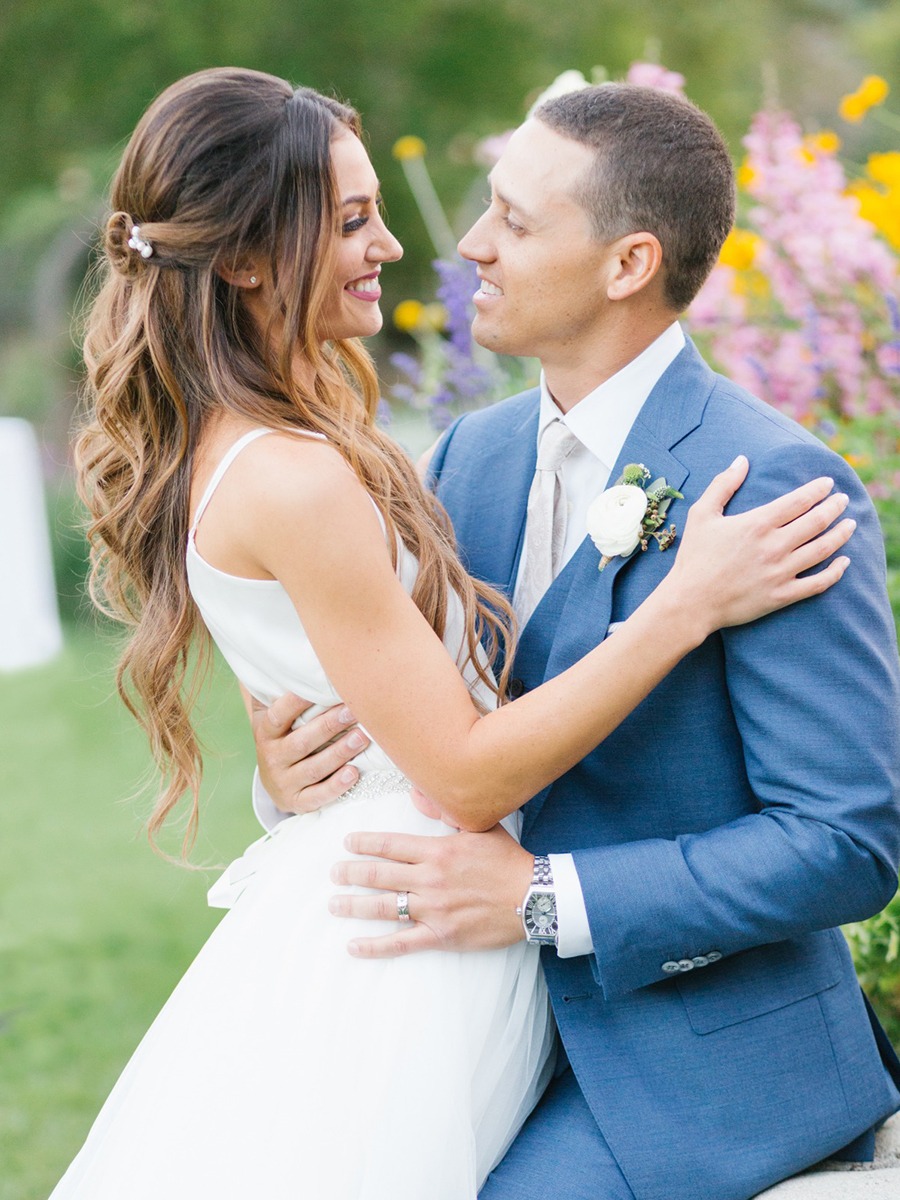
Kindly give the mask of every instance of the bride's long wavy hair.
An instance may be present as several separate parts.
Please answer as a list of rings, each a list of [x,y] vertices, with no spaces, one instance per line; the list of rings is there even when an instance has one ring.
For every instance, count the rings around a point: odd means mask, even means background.
[[[196,836],[202,758],[190,717],[197,677],[194,641],[209,647],[187,585],[185,556],[194,455],[207,420],[224,409],[265,427],[316,430],[335,444],[379,506],[393,547],[397,535],[420,562],[413,599],[438,635],[443,636],[449,591],[458,593],[465,607],[468,653],[481,678],[503,696],[507,670],[495,685],[479,662],[478,643],[484,641],[492,664],[508,641],[513,623],[509,605],[498,592],[469,578],[456,557],[450,522],[403,452],[374,425],[379,386],[370,357],[358,340],[321,341],[323,313],[333,291],[340,218],[330,152],[331,139],[347,130],[360,137],[358,114],[334,100],[257,71],[225,68],[196,72],[157,97],[137,126],[113,182],[100,289],[87,315],[84,342],[87,385],[74,451],[80,491],[90,513],[91,595],[101,609],[132,629],[117,669],[118,692],[144,729],[163,778],[148,825],[151,842],[182,795],[193,797],[182,853],[186,855]],[[272,272],[284,332],[277,340],[255,327],[235,288],[218,274],[250,256],[264,257]],[[153,250],[147,258],[131,243],[134,225]],[[301,380],[295,368],[298,351],[305,361]]]

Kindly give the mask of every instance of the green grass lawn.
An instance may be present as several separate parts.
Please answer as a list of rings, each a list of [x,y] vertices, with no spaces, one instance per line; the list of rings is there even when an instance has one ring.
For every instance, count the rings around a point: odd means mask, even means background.
[[[79,1146],[99,1106],[145,1029],[220,916],[206,907],[205,892],[216,871],[188,872],[157,857],[141,831],[148,797],[132,798],[146,776],[149,756],[143,736],[113,692],[114,648],[87,630],[69,629],[65,653],[50,667],[0,677],[0,738],[2,770],[0,821],[0,1200],[44,1200]],[[249,789],[253,758],[246,718],[230,675],[220,668],[207,690],[201,727],[208,750],[204,813],[195,861],[226,862],[260,833],[250,810]]]

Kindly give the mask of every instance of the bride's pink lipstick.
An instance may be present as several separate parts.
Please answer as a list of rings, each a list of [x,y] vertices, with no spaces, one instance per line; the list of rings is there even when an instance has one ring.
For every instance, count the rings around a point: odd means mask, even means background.
[[[355,298],[373,303],[379,301],[381,297],[381,290],[377,283],[373,287],[370,281],[377,281],[381,271],[376,271],[368,275],[359,277],[346,286],[344,290]],[[352,285],[369,284],[364,290],[359,290]]]

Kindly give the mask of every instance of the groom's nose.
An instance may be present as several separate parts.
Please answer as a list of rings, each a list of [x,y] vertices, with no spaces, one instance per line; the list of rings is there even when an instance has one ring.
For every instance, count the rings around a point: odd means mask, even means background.
[[[475,223],[461,239],[458,244],[458,251],[463,258],[476,262],[492,262],[495,256],[488,235],[487,226],[488,212],[485,212]]]

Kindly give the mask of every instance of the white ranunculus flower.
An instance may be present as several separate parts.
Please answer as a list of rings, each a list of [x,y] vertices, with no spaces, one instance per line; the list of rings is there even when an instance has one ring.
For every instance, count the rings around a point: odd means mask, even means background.
[[[627,484],[618,484],[600,494],[589,507],[586,517],[587,532],[603,557],[628,556],[637,548],[642,530],[642,522],[648,507],[647,493],[640,487]]]
[[[554,80],[536,99],[526,115],[526,119],[530,118],[538,107],[545,102],[570,93],[587,88],[591,85],[580,71],[573,69],[569,69],[557,76]]]

